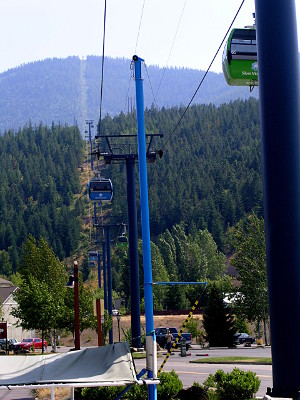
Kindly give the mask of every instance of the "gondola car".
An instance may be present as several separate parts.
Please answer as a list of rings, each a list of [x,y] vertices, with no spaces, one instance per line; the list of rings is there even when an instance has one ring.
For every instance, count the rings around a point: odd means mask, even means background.
[[[89,183],[88,186],[88,195],[90,200],[94,202],[101,201],[111,201],[113,196],[113,188],[112,183],[110,179],[102,178],[92,178]]]
[[[222,64],[223,73],[227,83],[230,85],[241,86],[249,86],[251,90],[254,86],[258,86],[258,75],[257,52],[256,31],[255,27],[249,27],[251,28],[233,29],[230,34],[223,53]]]
[[[98,252],[94,251],[90,251],[89,254],[89,261],[98,261]]]
[[[127,236],[126,236],[122,234],[121,236],[118,236],[117,240],[117,244],[119,247],[123,247],[127,246],[128,242],[128,240]]]

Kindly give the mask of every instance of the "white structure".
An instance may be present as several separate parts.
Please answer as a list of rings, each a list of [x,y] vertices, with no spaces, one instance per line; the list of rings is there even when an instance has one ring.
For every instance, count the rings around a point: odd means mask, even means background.
[[[13,293],[18,289],[14,286],[12,282],[0,278],[0,306],[2,310],[1,318],[3,322],[7,322],[7,338],[9,339],[14,338],[20,341],[24,338],[29,338],[35,336],[35,331],[26,331],[21,327],[17,327],[17,319],[11,314],[11,310],[17,306],[17,304],[13,297]]]

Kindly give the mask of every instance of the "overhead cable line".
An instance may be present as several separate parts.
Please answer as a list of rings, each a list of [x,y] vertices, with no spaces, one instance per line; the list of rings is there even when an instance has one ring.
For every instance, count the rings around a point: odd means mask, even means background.
[[[143,4],[140,19],[139,25],[136,42],[134,54],[136,54],[137,50],[137,49],[139,38],[141,27],[143,16],[144,8],[145,4],[145,0],[143,2]],[[129,93],[131,81],[133,77],[132,72],[130,75],[128,86],[126,100],[125,98],[124,114],[126,111],[127,100],[129,103]]]
[[[223,44],[235,21],[245,1],[246,0],[242,0],[242,1],[227,31],[218,48],[210,64],[198,86],[194,93],[192,97],[178,121],[173,130],[166,141],[162,148],[162,150],[164,149],[166,145],[173,135],[177,129],[184,117],[190,106],[196,95],[207,75],[220,50],[223,46]]]
[[[136,43],[135,50],[134,54],[136,54],[138,42],[140,33],[141,26],[143,15],[145,3],[145,0],[143,2],[143,3],[141,15],[140,20],[138,32],[137,37]]]
[[[100,110],[99,115],[100,113],[99,119],[99,123],[98,134],[100,134],[100,130],[102,113],[102,106],[103,88],[104,69],[104,63],[105,45],[105,41],[106,23],[106,0],[105,0],[104,11],[104,22],[103,37],[102,56],[102,64],[101,81],[100,100]]]
[[[166,65],[163,70],[163,71],[157,90],[155,95],[154,92],[150,78],[147,67],[145,63],[144,64],[148,78],[152,94],[153,98],[153,102],[155,106],[156,107],[157,107],[156,100],[157,95],[160,89],[168,63],[173,49],[176,38],[180,25],[184,11],[186,4],[187,0],[185,0],[181,14],[176,30],[175,34],[171,47],[167,60]]]
[[[152,94],[154,100],[154,104],[156,107],[156,103],[153,89],[152,85],[148,71],[146,64],[145,62],[144,64],[144,68],[145,66],[146,71],[150,86]]]
[[[154,103],[156,102],[156,98],[160,89],[165,73],[169,62],[170,57],[172,52],[179,29],[183,15],[185,8],[187,0],[185,0],[182,11],[180,17],[177,27],[174,37],[169,54],[167,59],[166,66],[164,67],[162,75],[159,83],[158,88],[154,97]]]

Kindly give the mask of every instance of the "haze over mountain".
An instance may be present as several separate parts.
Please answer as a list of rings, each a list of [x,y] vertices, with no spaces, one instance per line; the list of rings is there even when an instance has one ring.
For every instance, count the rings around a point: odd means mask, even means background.
[[[71,125],[77,123],[83,133],[86,119],[92,119],[98,122],[99,118],[102,58],[97,56],[90,56],[83,60],[78,57],[69,57],[65,59],[48,59],[23,65],[0,74],[0,130],[1,134],[10,129],[16,130],[31,122],[34,126],[42,123],[49,126],[52,122]],[[163,69],[156,66],[145,66],[142,71],[144,78],[144,87],[145,107],[149,108],[153,105],[158,108],[187,105],[204,75],[204,71],[188,69],[169,68]],[[104,70],[102,110],[102,118],[106,115],[114,116],[122,112],[126,113],[135,107],[135,86],[132,77],[131,60],[105,58]],[[218,105],[238,99],[246,99],[252,96],[258,98],[258,91],[256,87],[251,94],[248,88],[231,87],[226,84],[223,74],[210,72],[204,81],[192,104],[211,104]]]

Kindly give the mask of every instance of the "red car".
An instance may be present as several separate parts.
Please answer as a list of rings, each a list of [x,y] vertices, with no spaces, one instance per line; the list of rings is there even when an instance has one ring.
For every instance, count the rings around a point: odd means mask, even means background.
[[[33,350],[38,349],[42,350],[42,339],[38,338],[30,338],[26,339],[23,339],[22,342],[15,345],[14,345],[13,349],[15,353],[30,351],[35,351]],[[45,352],[47,349],[47,341],[45,340],[43,342],[43,346]]]

